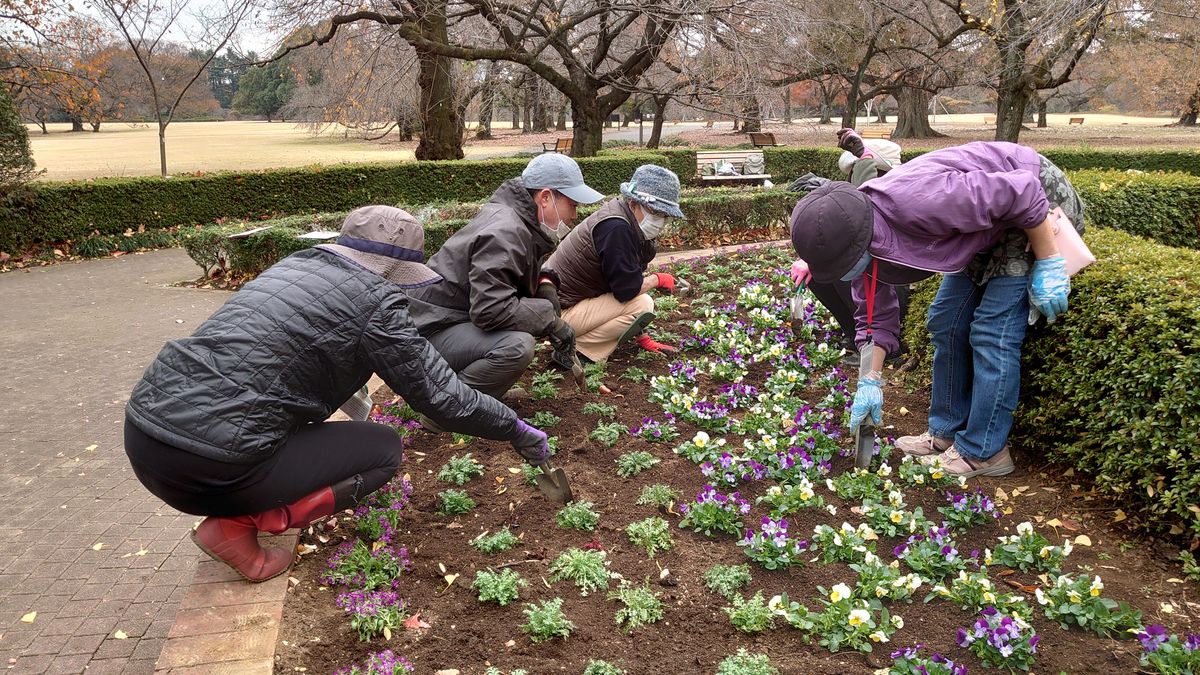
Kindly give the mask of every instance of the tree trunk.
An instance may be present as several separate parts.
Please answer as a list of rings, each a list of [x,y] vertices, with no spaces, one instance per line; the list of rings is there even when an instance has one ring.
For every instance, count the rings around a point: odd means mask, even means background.
[[[407,117],[400,121],[399,130],[401,141],[405,142],[409,142],[413,141],[414,131],[412,120]]]
[[[521,130],[523,134],[527,134],[532,133],[532,96],[530,90],[531,86],[527,83],[523,88],[523,94]]]
[[[836,94],[832,87],[828,87],[824,82],[818,82],[822,101],[820,118],[818,124],[832,124],[832,119],[833,104]]]
[[[785,88],[783,96],[783,123],[789,125],[793,123],[792,114],[791,86]]]
[[[97,133],[99,132],[102,121],[99,120],[90,122],[89,123],[92,128],[93,133]]]
[[[1038,97],[1036,106],[1037,110],[1037,128],[1047,128],[1047,100],[1043,97]]]
[[[887,118],[886,111],[884,105],[884,101],[881,100],[876,108],[876,122],[882,124],[887,124]]]
[[[741,129],[743,133],[758,132],[762,131],[761,111],[761,107],[756,96],[750,98],[743,109],[744,120]]]
[[[556,131],[566,131],[567,127],[567,106],[563,104],[558,107],[555,127]]]
[[[166,126],[160,119],[158,133],[159,143],[160,167],[161,177],[166,178],[168,177],[167,169],[166,148],[165,136]]]
[[[1188,98],[1180,117],[1176,125],[1181,126],[1192,127],[1197,126],[1198,116],[1200,116],[1200,83]]]
[[[84,130],[83,120],[78,117],[72,117],[71,120],[72,125],[71,132],[83,132]]]
[[[48,135],[47,120],[43,117],[39,117],[35,119],[38,126],[39,126],[43,135]]]
[[[418,160],[447,160],[463,158],[461,126],[454,103],[453,62],[450,58],[437,55],[421,49],[416,49],[418,69],[420,140],[414,154]],[[446,19],[447,0],[427,0],[419,13],[418,27],[423,38],[437,44],[445,44],[449,40]]]
[[[478,126],[474,137],[478,139],[493,139],[491,128],[495,102],[495,85],[494,78],[495,66],[494,62],[488,62],[485,67],[484,80],[480,94],[480,102]]]
[[[645,147],[655,149],[659,147],[661,140],[665,112],[670,99],[670,96],[664,97],[655,97],[652,99],[654,104],[654,117],[652,129],[650,137]]]
[[[929,122],[929,102],[933,95],[922,89],[910,87],[903,87],[895,93],[898,108],[896,128],[892,131],[892,138],[927,138],[942,137],[946,135],[933,130]]]
[[[603,129],[607,115],[601,111],[597,98],[593,95],[584,101],[572,101],[571,108],[574,127],[572,139],[572,156],[577,157],[586,157],[593,156],[601,149],[603,138]]]
[[[841,121],[842,128],[854,128],[857,121],[857,115],[860,104],[856,85],[848,88],[846,95],[846,106]]]
[[[532,131],[535,133],[544,133],[549,131],[549,118],[547,109],[542,91],[543,85],[543,81],[539,78],[533,78],[532,105]]]
[[[511,125],[514,131],[519,130],[521,126],[520,109],[514,98],[511,109],[512,119]]]

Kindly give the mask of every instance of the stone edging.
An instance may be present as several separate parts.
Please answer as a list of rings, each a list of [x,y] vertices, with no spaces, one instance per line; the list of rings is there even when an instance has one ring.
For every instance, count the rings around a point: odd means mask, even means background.
[[[259,584],[249,584],[225,565],[201,555],[193,579],[158,659],[155,672],[176,675],[196,675],[207,674],[270,675],[273,671],[275,650],[288,584],[288,574]],[[745,244],[659,254],[650,264],[665,264],[680,260],[736,251],[744,248],[790,244],[787,239],[756,244]],[[283,535],[262,538],[265,545],[296,548],[299,535],[293,531]],[[384,385],[376,375],[368,385],[373,395]],[[337,413],[330,419],[345,419],[344,415]]]

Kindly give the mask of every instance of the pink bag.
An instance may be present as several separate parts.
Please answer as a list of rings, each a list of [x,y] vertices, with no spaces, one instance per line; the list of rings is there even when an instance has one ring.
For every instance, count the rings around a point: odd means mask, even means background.
[[[1055,241],[1060,253],[1064,258],[1068,275],[1072,276],[1097,260],[1060,207],[1055,207],[1049,214],[1055,217],[1053,232]]]

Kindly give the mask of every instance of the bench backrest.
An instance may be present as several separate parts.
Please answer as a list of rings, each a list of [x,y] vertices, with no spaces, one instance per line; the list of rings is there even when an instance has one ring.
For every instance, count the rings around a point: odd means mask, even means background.
[[[1084,117],[1074,117],[1069,119],[1069,124],[1077,124],[1081,125],[1084,124]]]
[[[767,146],[776,145],[776,141],[772,132],[749,132],[752,144],[759,146]]]
[[[572,147],[572,138],[558,138],[556,142],[555,152],[565,154],[570,154]]]
[[[696,153],[697,169],[706,164],[712,164],[721,160],[728,161],[736,167],[739,171],[743,170],[746,159],[752,155],[762,155],[762,150],[731,150],[729,151],[699,151]]]
[[[987,116],[985,117],[984,118],[984,124],[995,124],[996,122],[996,117],[994,116]]]
[[[860,138],[890,139],[891,135],[891,130],[883,129],[867,129],[860,132]]]

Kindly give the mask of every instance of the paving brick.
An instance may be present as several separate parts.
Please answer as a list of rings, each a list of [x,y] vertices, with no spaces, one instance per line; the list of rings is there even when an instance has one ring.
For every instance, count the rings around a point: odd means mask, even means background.
[[[282,616],[282,603],[257,603],[216,608],[185,609],[178,612],[170,634],[172,638],[178,637],[237,631],[246,629],[277,628]]]
[[[60,643],[60,647],[57,651],[58,654],[93,654],[106,637],[103,633],[99,635],[76,635],[68,638],[64,641]]]
[[[86,654],[60,655],[53,660],[46,671],[46,675],[78,675],[84,672],[91,657],[90,653]]]
[[[216,633],[196,636],[173,638],[168,640],[159,657],[157,666],[160,670],[258,658],[270,659],[273,655],[277,630],[273,628],[263,628],[256,630],[245,630],[229,633]]]
[[[27,674],[31,675],[45,673],[53,661],[55,656],[51,654],[45,654],[43,655],[24,655],[17,657],[17,662],[7,673],[13,675],[23,675]]]
[[[166,672],[170,675],[271,675],[273,668],[272,659],[256,659],[254,660],[242,660],[223,663],[181,668],[174,668]]]
[[[183,599],[180,609],[189,609],[238,605],[267,602],[280,597],[286,588],[287,580],[286,574],[264,582],[252,584],[243,580],[218,582],[202,584],[194,584]]]

